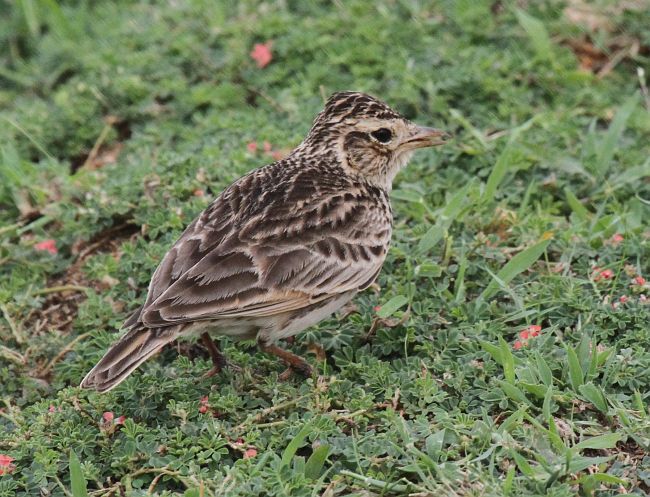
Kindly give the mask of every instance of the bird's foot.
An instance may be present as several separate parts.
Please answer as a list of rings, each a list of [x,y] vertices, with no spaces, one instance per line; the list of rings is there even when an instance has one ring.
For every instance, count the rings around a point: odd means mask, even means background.
[[[243,368],[231,362],[226,360],[223,364],[216,364],[208,371],[202,375],[203,380],[204,379],[210,378],[220,373],[225,369],[229,369],[235,373],[241,373]]]
[[[284,381],[292,377],[295,372],[305,377],[310,377],[312,374],[312,368],[304,359],[299,356],[272,344],[267,344],[261,341],[257,342],[261,350],[266,353],[274,355],[282,359],[288,366],[287,370],[279,375],[279,380]]]
[[[286,381],[293,377],[296,373],[306,378],[312,377],[313,369],[308,363],[304,362],[301,364],[291,365],[277,377],[281,381]]]

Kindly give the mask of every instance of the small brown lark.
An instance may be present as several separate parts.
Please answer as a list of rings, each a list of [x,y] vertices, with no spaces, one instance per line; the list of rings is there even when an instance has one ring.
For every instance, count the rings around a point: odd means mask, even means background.
[[[127,333],[118,340],[82,381],[81,386],[105,392],[119,384],[137,367],[167,344],[181,337],[199,335],[210,353],[215,367],[207,375],[218,373],[227,363],[211,335],[222,335],[240,339],[256,339],[262,351],[278,356],[287,364],[286,378],[293,370],[309,376],[312,370],[304,359],[279,347],[278,340],[292,336],[332,314],[375,281],[385,260],[392,234],[392,214],[389,195],[394,177],[407,163],[414,150],[444,143],[448,136],[440,130],[415,125],[382,102],[366,94],[355,92],[341,92],[333,95],[317,117],[304,141],[285,158],[250,172],[223,191],[187,228],[165,256],[153,274],[145,302],[124,324]]]

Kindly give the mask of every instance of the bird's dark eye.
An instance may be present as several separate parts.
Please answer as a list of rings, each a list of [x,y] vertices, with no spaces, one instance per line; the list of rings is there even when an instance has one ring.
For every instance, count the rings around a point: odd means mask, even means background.
[[[370,133],[372,137],[381,143],[387,143],[391,141],[392,137],[392,133],[389,129],[385,128],[381,128],[379,129],[374,131]]]

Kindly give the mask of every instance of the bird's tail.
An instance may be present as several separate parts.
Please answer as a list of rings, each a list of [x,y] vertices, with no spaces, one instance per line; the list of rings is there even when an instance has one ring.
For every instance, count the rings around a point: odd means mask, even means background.
[[[100,392],[109,391],[120,383],[143,362],[153,355],[165,345],[176,338],[176,333],[167,328],[152,329],[137,327],[128,332],[117,342],[113,345],[85,377],[79,385],[83,388],[94,389]]]

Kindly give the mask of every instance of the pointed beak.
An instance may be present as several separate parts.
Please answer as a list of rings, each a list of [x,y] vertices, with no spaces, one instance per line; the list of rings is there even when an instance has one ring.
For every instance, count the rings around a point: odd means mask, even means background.
[[[442,145],[452,138],[450,134],[442,130],[434,128],[420,126],[416,126],[409,139],[404,144],[410,149],[414,149],[435,146]]]

